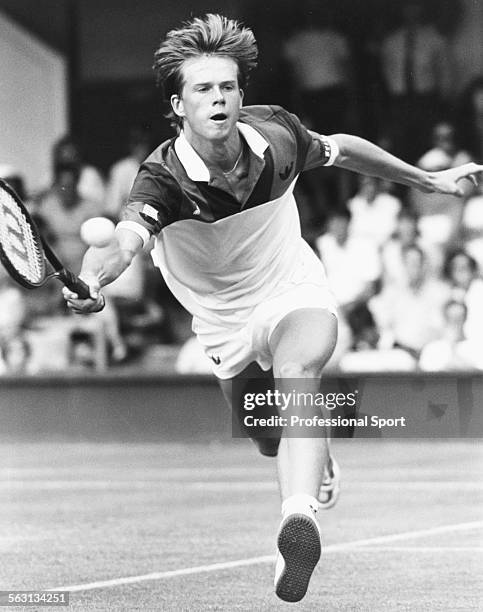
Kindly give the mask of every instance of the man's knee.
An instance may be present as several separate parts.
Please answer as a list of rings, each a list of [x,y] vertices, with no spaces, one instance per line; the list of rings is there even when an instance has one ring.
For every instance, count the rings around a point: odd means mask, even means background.
[[[337,340],[337,319],[330,311],[307,309],[293,312],[286,316],[275,329],[270,340],[270,346],[273,356],[273,366],[275,378],[318,378],[321,374],[323,368],[333,353]]]
[[[289,359],[278,364],[277,370],[275,373],[275,378],[291,378],[295,379],[306,378],[319,378],[326,360],[324,355],[319,358],[313,359],[309,361]]]

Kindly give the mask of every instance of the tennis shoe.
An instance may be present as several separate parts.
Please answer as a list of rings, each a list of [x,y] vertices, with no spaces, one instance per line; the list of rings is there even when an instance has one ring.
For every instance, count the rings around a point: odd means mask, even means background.
[[[321,543],[320,530],[313,510],[310,507],[307,511],[295,512],[289,514],[283,518],[279,531],[277,540],[278,550],[275,572],[275,591],[277,596],[285,602],[296,602],[301,600],[306,594],[310,579],[321,555]]]

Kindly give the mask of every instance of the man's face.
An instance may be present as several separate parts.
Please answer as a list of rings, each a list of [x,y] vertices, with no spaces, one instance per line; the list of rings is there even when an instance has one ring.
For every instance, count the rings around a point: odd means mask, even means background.
[[[171,103],[175,114],[183,118],[184,130],[188,138],[192,144],[198,140],[225,141],[233,134],[242,104],[243,94],[238,85],[238,67],[235,61],[227,57],[213,56],[204,56],[186,60],[182,66],[183,84],[181,94],[172,96]]]

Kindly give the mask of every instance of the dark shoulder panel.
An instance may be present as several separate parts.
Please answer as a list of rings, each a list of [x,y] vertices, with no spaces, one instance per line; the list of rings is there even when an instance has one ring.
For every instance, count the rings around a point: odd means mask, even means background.
[[[287,166],[281,169],[282,176],[287,173],[293,160],[294,163],[291,174],[296,175],[304,168],[307,154],[312,140],[312,136],[295,115],[286,111],[283,107],[274,105],[266,106],[249,106],[242,109],[240,119],[261,132],[270,143],[275,159],[290,150],[292,157]],[[279,154],[276,149],[280,149]],[[295,160],[293,154],[295,151]]]
[[[308,130],[300,121],[298,117],[279,106],[269,106],[263,107],[253,106],[251,107],[246,107],[242,120],[252,125],[263,133],[264,127],[272,124],[276,124],[285,129],[290,133],[295,140],[297,149],[296,174],[302,171],[317,167],[326,165],[330,160],[332,152],[332,143],[330,138],[318,133]]]
[[[143,225],[152,233],[158,233],[162,228],[178,219],[183,195],[178,183],[164,162],[163,157],[168,147],[172,145],[172,141],[168,141],[155,150],[140,167],[127,203],[123,211],[123,219],[135,221]]]

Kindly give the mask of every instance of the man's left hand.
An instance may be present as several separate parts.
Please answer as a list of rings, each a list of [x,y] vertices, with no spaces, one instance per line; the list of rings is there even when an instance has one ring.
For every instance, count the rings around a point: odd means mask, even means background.
[[[464,189],[464,185],[460,182],[463,179],[470,181],[476,186],[478,185],[477,175],[483,171],[483,165],[472,162],[457,167],[442,171],[429,173],[429,181],[423,190],[429,193],[440,193],[449,194],[457,196],[463,196],[467,194],[467,190]]]

